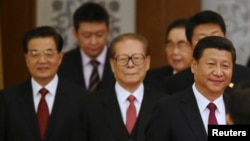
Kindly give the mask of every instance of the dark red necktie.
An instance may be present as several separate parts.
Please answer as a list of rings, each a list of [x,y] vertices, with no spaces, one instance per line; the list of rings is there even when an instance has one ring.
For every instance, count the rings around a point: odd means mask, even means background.
[[[216,106],[214,103],[209,103],[207,107],[210,111],[208,121],[208,125],[217,125],[218,124],[217,121],[215,114],[215,111],[217,107]]]
[[[44,139],[44,137],[46,130],[49,117],[49,112],[47,103],[45,99],[45,97],[48,92],[49,91],[45,88],[43,88],[38,92],[41,94],[41,98],[39,103],[38,108],[37,114],[39,126],[40,128],[40,132],[42,140]]]
[[[136,113],[136,109],[134,103],[135,97],[132,95],[130,95],[127,100],[131,103],[130,104],[127,110],[126,117],[126,127],[129,133],[130,135],[132,131],[136,122],[136,117],[137,119]]]
[[[88,91],[91,92],[92,92],[97,89],[100,82],[100,80],[98,72],[98,68],[99,62],[95,60],[91,60],[90,63],[92,64],[93,68],[90,78],[89,88]]]

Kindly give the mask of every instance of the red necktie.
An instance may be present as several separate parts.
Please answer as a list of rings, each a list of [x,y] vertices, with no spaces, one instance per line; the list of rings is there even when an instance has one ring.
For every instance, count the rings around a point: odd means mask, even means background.
[[[214,103],[209,103],[207,107],[210,111],[208,121],[208,125],[217,125],[218,124],[217,121],[215,114],[215,111],[217,107],[216,106]]]
[[[132,131],[136,121],[137,116],[136,118],[136,109],[134,103],[135,97],[132,95],[130,95],[127,100],[131,103],[130,104],[127,110],[126,117],[126,127],[129,133],[130,135]]]
[[[39,103],[38,108],[37,114],[39,126],[40,128],[40,132],[42,140],[44,139],[44,137],[47,126],[49,116],[49,112],[48,107],[46,102],[45,97],[48,92],[49,91],[45,88],[43,88],[38,92],[41,94],[41,98]]]
[[[91,60],[90,63],[92,64],[93,68],[90,78],[89,89],[88,88],[89,92],[92,92],[97,89],[100,82],[99,78],[98,69],[99,62],[95,60]]]

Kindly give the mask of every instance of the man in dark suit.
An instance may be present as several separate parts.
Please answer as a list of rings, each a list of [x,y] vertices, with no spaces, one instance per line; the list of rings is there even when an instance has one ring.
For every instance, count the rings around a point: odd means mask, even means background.
[[[58,75],[79,85],[87,90],[91,93],[97,90],[113,85],[115,81],[110,66],[108,59],[108,50],[107,43],[109,32],[109,16],[106,10],[100,5],[96,3],[91,2],[87,2],[80,6],[75,12],[73,16],[73,20],[74,24],[73,34],[75,38],[78,43],[78,47],[70,51],[65,53],[63,60],[58,72]],[[92,86],[90,81],[91,77],[91,73],[94,68],[91,63],[91,60],[98,61],[98,74],[99,82],[93,89],[89,90],[90,87]]]
[[[0,110],[1,114],[0,123],[0,140],[3,141],[71,141],[74,129],[77,124],[79,124],[82,98],[84,95],[84,90],[80,87],[64,80],[57,76],[57,71],[63,57],[63,53],[61,52],[63,45],[63,40],[60,34],[58,33],[52,28],[48,26],[41,26],[28,31],[25,35],[23,41],[23,47],[26,64],[31,75],[30,79],[22,83],[6,88],[1,92],[0,101]],[[41,89],[47,92],[43,95]]]
[[[116,81],[115,85],[111,88],[105,89],[92,95],[88,95],[85,99],[84,104],[83,116],[81,128],[78,135],[77,141],[129,141],[127,140],[136,141],[144,141],[145,133],[145,128],[151,116],[154,105],[159,99],[165,95],[165,94],[149,88],[143,85],[143,81],[150,64],[150,58],[148,54],[148,42],[143,36],[132,33],[119,35],[111,42],[110,51],[110,62]],[[134,105],[134,118],[130,118],[128,110],[131,105]],[[131,102],[128,101],[129,97],[133,97],[135,101]],[[79,137],[83,137],[80,140]]]
[[[163,67],[152,69],[150,69],[147,73],[145,80],[145,84],[156,88],[160,90],[164,91],[165,89],[164,81],[170,76],[175,74],[189,67],[191,63],[192,59],[192,54],[193,50],[191,46],[187,40],[185,34],[185,25],[187,20],[185,19],[177,19],[171,23],[166,31],[165,51],[168,64],[168,65]]]
[[[223,37],[215,36],[211,36],[203,38],[199,41],[194,49],[193,56],[194,59],[191,65],[191,70],[194,75],[194,84],[177,93],[161,100],[159,104],[157,105],[153,114],[152,120],[149,125],[147,131],[146,141],[182,141],[186,140],[191,141],[207,141],[207,132],[209,124],[226,124],[226,110],[228,98],[224,91],[229,84],[230,83],[236,58],[235,49],[231,41]],[[215,111],[210,111],[209,105],[213,105]],[[209,117],[213,115],[213,119]]]
[[[222,16],[215,12],[214,11],[206,10],[207,11],[202,11],[189,18],[186,25],[186,36],[188,41],[191,45],[194,48],[196,44],[200,39],[205,37],[208,36],[218,36],[225,37],[226,33],[226,26],[222,17]],[[170,94],[176,93],[177,92],[191,85],[194,81],[193,75],[190,69],[190,68],[187,69],[173,76],[168,77],[165,82],[165,91]],[[225,91],[230,93],[232,90],[239,82],[244,81],[250,80],[250,69],[246,67],[239,65],[240,64],[235,64],[233,68],[233,76],[231,82]]]

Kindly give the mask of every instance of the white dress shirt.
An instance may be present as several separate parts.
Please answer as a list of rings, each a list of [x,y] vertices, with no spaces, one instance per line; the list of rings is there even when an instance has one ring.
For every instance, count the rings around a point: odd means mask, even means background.
[[[48,83],[45,87],[49,92],[46,96],[45,99],[47,103],[49,111],[49,114],[51,114],[52,109],[56,93],[56,89],[58,84],[58,77],[56,74],[55,76],[52,80],[52,81]],[[42,86],[35,81],[33,77],[32,76],[31,81],[33,93],[33,97],[35,109],[36,113],[38,109],[38,105],[39,103],[41,98],[41,94],[39,92],[42,87]]]
[[[83,71],[83,75],[85,79],[85,84],[87,89],[89,86],[89,81],[93,68],[92,64],[90,63],[91,59],[86,53],[81,50],[82,64],[83,62],[82,67],[84,68]],[[102,79],[104,69],[105,65],[106,58],[107,52],[108,51],[107,47],[104,47],[104,48],[101,53],[96,59],[99,63],[98,68],[98,72],[100,80]]]
[[[115,89],[118,101],[120,108],[120,112],[121,110],[122,118],[125,125],[126,123],[126,112],[128,107],[130,103],[127,99],[127,98],[132,94],[120,86],[118,82],[116,82],[115,85]],[[136,108],[136,112],[137,116],[138,116],[142,102],[143,98],[144,91],[144,87],[142,83],[139,87],[133,94],[135,97],[136,98],[134,102]]]
[[[226,115],[225,106],[223,98],[223,94],[215,100],[214,101],[210,101],[205,97],[196,89],[195,84],[193,84],[192,88],[198,105],[199,109],[203,122],[204,126],[207,132],[208,130],[208,119],[210,111],[207,107],[207,105],[211,102],[213,102],[217,107],[215,114],[218,124],[223,125],[227,124],[226,123]]]

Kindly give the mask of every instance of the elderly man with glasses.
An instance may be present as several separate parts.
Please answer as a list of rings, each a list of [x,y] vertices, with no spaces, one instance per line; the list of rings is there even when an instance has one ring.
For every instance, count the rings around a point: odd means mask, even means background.
[[[79,132],[77,140],[88,141],[126,141],[130,140],[137,141],[143,141],[145,136],[144,132],[152,113],[153,108],[157,101],[166,94],[147,88],[143,83],[146,73],[150,66],[150,57],[148,54],[148,42],[146,38],[141,35],[130,33],[117,36],[111,43],[110,48],[110,62],[112,70],[116,80],[115,86],[87,96],[84,102],[83,115],[82,123]]]

